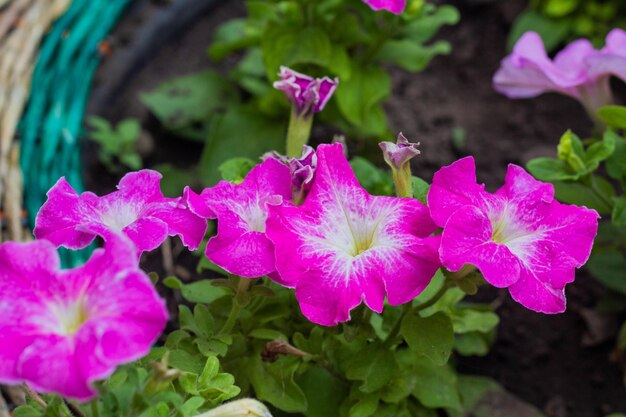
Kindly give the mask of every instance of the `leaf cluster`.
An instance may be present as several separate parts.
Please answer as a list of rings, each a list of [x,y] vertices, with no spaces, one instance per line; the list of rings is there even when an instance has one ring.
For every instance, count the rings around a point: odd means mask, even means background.
[[[137,141],[139,140],[141,132],[141,126],[138,120],[134,119],[126,119],[113,126],[110,122],[103,118],[96,116],[90,116],[87,121],[91,128],[88,138],[100,145],[98,154],[99,160],[110,173],[119,173],[125,171],[126,169],[135,170],[141,169],[143,165],[141,157],[137,151]]]
[[[338,77],[340,83],[335,96],[320,115],[322,122],[338,129],[356,139],[387,135],[388,127],[382,104],[391,92],[391,82],[387,67],[389,63],[414,73],[425,68],[434,56],[450,53],[450,45],[444,41],[430,41],[442,26],[459,22],[459,13],[451,6],[435,6],[419,0],[410,1],[406,11],[399,17],[386,12],[375,13],[361,0],[247,0],[247,17],[226,21],[216,31],[208,53],[215,62],[235,55],[236,63],[226,77],[210,70],[171,80],[141,95],[141,100],[169,131],[184,138],[201,142],[205,145],[200,160],[199,176],[204,184],[213,185],[220,177],[217,167],[230,158],[238,157],[255,159],[269,150],[284,151],[284,141],[289,105],[283,94],[272,87],[282,64],[314,76]]]
[[[626,139],[623,134],[626,129],[626,106],[606,106],[599,110],[599,116],[608,127],[602,136],[583,140],[570,131],[563,135],[558,146],[557,158],[538,158],[529,162],[526,167],[537,179],[550,182],[554,185],[556,198],[563,203],[582,205],[595,209],[602,217],[594,248],[587,265],[588,271],[613,292],[600,301],[599,308],[606,311],[626,313],[626,256]],[[626,350],[626,322],[618,338],[618,347],[622,350]]]

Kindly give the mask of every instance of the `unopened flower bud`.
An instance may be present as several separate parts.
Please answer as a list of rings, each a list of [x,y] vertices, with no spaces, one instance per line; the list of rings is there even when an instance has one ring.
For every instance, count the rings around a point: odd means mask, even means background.
[[[400,197],[413,197],[412,179],[411,175],[410,162],[413,158],[420,154],[418,147],[420,143],[412,143],[400,132],[396,143],[390,142],[382,142],[378,144],[382,150],[384,158],[386,162],[392,169],[393,176],[397,194]]]

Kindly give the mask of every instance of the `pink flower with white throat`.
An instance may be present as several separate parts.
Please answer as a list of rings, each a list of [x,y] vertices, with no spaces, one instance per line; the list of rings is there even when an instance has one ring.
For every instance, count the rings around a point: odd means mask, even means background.
[[[338,78],[332,79],[328,77],[316,78],[294,71],[282,65],[279,75],[280,79],[273,84],[274,88],[283,91],[287,97],[291,101],[295,112],[301,116],[308,116],[322,111],[336,90],[338,83]]]
[[[135,243],[139,254],[158,248],[168,236],[179,235],[184,245],[193,250],[197,248],[203,239],[207,226],[206,221],[193,214],[186,206],[181,198],[165,198],[160,189],[161,174],[150,169],[126,174],[120,181],[117,191],[101,197],[89,192],[79,195],[63,177],[48,191],[48,199],[37,215],[34,234],[38,239],[46,239],[58,246],[64,246],[71,249],[80,249],[90,244],[96,236],[110,232],[123,233]]]
[[[276,267],[281,279],[281,284],[294,288],[303,313],[312,322],[328,326],[349,320],[351,310],[363,302],[375,312],[382,312],[385,296],[391,306],[409,302],[425,288],[440,265],[437,254],[439,237],[428,237],[435,229],[427,208],[417,200],[369,195],[359,184],[344,155],[341,144],[319,146],[317,151],[318,165],[312,190],[302,206],[271,206],[266,235],[274,243],[276,254]]]
[[[164,301],[160,299],[148,276],[138,268],[134,244],[122,236],[112,235],[107,237],[105,249],[97,249],[84,265],[74,269],[62,270],[55,246],[45,239],[26,243],[11,242],[0,245],[0,383],[13,384],[25,382],[35,390],[85,401],[97,395],[92,383],[110,376],[118,365],[134,361],[146,355],[164,328],[168,318]]]
[[[367,4],[374,10],[378,11],[379,10],[386,10],[391,12],[395,14],[401,14],[404,10],[406,6],[406,0],[362,0]]]
[[[521,168],[513,164],[509,165],[504,186],[494,194],[487,193],[483,186],[476,183],[475,163],[472,157],[466,157],[438,171],[435,175],[428,196],[428,204],[433,218],[438,226],[443,227],[440,254],[443,265],[454,273],[467,264],[477,266],[488,283],[500,288],[507,288],[515,300],[529,309],[545,313],[557,313],[565,311],[566,303],[564,287],[574,280],[575,270],[583,265],[589,257],[598,226],[598,215],[596,211],[576,206],[562,204],[554,200],[554,186],[536,180]]]
[[[190,189],[185,189],[185,195],[190,208],[194,213],[204,218],[217,219],[218,223],[217,235],[211,238],[207,244],[206,251],[207,258],[230,273],[249,278],[260,277],[275,271],[274,250],[273,243],[265,236],[268,206],[279,205],[290,201],[292,193],[291,188],[291,177],[289,168],[276,160],[268,159],[255,167],[250,171],[241,184],[235,185],[226,181],[220,181],[215,187],[205,189],[199,196]]]

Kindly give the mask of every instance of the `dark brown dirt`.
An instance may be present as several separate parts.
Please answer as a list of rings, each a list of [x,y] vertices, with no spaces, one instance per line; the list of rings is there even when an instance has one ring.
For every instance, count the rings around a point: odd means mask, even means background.
[[[583,136],[591,132],[591,123],[577,102],[557,95],[545,95],[532,100],[512,101],[496,93],[491,86],[491,78],[505,52],[506,37],[512,19],[524,6],[523,0],[489,1],[452,1],[461,10],[462,22],[455,27],[445,29],[440,37],[453,43],[453,54],[438,58],[421,74],[412,74],[393,69],[393,98],[385,105],[393,130],[422,141],[422,156],[415,166],[417,174],[428,180],[439,167],[465,155],[475,155],[479,177],[491,190],[501,185],[508,162],[523,164],[532,157],[554,154],[560,135],[569,127]],[[609,361],[613,343],[609,341],[594,347],[585,347],[580,343],[587,328],[580,314],[583,308],[593,307],[603,289],[582,271],[576,282],[568,287],[569,307],[565,314],[550,316],[529,312],[506,297],[498,311],[502,320],[493,350],[487,357],[458,359],[462,372],[492,376],[513,393],[543,410],[548,417],[603,417],[612,412],[626,412],[626,392],[617,366]],[[171,162],[182,166],[192,163],[199,150],[194,144],[169,137],[158,129],[138,100],[138,92],[152,88],[168,78],[212,66],[205,54],[213,27],[222,20],[243,14],[241,1],[231,1],[223,8],[199,17],[185,32],[163,44],[123,88],[123,93],[105,107],[94,110],[114,120],[133,116],[145,120],[157,140],[157,150],[148,163]],[[89,188],[104,192],[112,188],[115,181],[94,164],[89,164]],[[455,128],[464,130],[466,139],[464,147],[453,147],[452,135]],[[151,269],[162,269],[159,254],[150,254],[146,265]],[[118,31],[132,42],[132,22],[125,21]],[[486,289],[479,294],[479,299],[492,300],[498,292]],[[103,70],[98,78],[106,85],[108,74]],[[189,259],[180,262],[190,265]]]

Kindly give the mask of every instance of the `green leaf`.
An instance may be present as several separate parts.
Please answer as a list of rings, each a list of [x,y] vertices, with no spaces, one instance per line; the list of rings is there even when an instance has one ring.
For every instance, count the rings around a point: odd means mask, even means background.
[[[378,349],[374,346],[369,346],[359,353],[358,358],[350,362],[345,376],[350,380],[355,380],[364,381],[360,389],[364,392],[370,393],[378,390],[385,386],[393,377],[398,368],[395,358],[392,352],[386,349]]]
[[[231,292],[228,288],[222,287],[214,286],[212,280],[203,280],[194,282],[190,284],[183,284],[181,281],[174,277],[168,277],[163,282],[167,287],[172,288],[179,289],[186,300],[195,303],[211,304],[211,303],[220,298],[231,293]]]
[[[173,367],[182,371],[192,373],[198,375],[203,371],[205,364],[205,358],[200,355],[193,355],[187,351],[178,349],[170,351],[169,360],[169,364]]]
[[[543,10],[546,15],[557,18],[565,16],[576,10],[579,4],[579,0],[547,0],[543,6]]]
[[[565,41],[569,31],[569,26],[567,21],[550,19],[534,11],[526,11],[519,15],[515,21],[509,35],[507,43],[507,49],[511,51],[514,45],[525,32],[532,31],[538,32],[545,44],[546,50],[550,52]]]
[[[587,267],[595,277],[607,287],[622,294],[626,294],[626,276],[623,271],[626,271],[626,258],[623,253],[612,249],[594,252],[588,262]]]
[[[432,38],[443,25],[454,25],[458,23],[460,19],[460,14],[455,7],[448,5],[433,8],[431,12],[424,13],[419,17],[408,24],[402,29],[402,36],[410,39],[411,41],[421,43],[425,42]]]
[[[364,67],[353,62],[351,78],[342,81],[336,93],[338,106],[343,115],[353,124],[358,126],[362,126],[367,124],[371,127],[378,127],[378,124],[374,124],[368,119],[371,117],[380,118],[379,110],[376,110],[378,103],[390,95],[391,83],[388,73],[382,68],[377,66]],[[385,132],[371,132],[376,134]],[[384,122],[384,112],[382,116]]]
[[[498,315],[490,311],[480,311],[468,308],[454,309],[452,315],[452,321],[455,334],[456,333],[465,333],[478,331],[484,333],[491,331],[499,324],[499,319]]]
[[[271,363],[264,362],[259,358],[252,358],[248,363],[248,369],[250,380],[253,386],[258,399],[269,403],[283,411],[295,413],[298,412],[305,412],[307,408],[307,400],[302,390],[294,381],[294,375],[297,368],[297,362],[292,361],[293,358],[285,357],[281,357],[278,361]]]
[[[202,372],[198,378],[198,385],[203,386],[207,385],[219,372],[220,365],[219,360],[215,357],[209,357],[206,362],[205,366]]]
[[[457,376],[453,369],[447,365],[436,367],[417,365],[415,368],[415,386],[413,390],[413,395],[424,405],[431,408],[443,408],[460,409],[461,405],[457,383]]]
[[[236,51],[250,46],[254,44],[258,38],[258,35],[254,34],[248,27],[245,19],[232,19],[219,26],[213,35],[214,39],[209,49],[209,56],[215,61],[220,61],[230,54]]]
[[[376,60],[384,62],[391,62],[408,71],[413,72],[418,72],[423,70],[436,55],[448,55],[451,51],[451,47],[449,43],[445,41],[437,41],[432,45],[424,46],[407,39],[401,40],[394,40],[386,42],[377,55]]]
[[[412,176],[412,180],[413,192],[414,198],[418,199],[422,203],[425,205],[427,204],[427,197],[430,186],[427,182],[422,179],[418,177]]]
[[[285,125],[275,120],[267,119],[253,109],[238,106],[229,108],[225,114],[215,119],[203,151],[200,164],[200,174],[203,184],[210,186],[214,185],[220,178],[218,167],[225,161],[233,157],[248,158],[255,160],[267,152],[273,150],[283,153],[285,145]]]
[[[242,182],[245,177],[248,173],[255,165],[254,161],[247,158],[232,158],[222,163],[218,168],[223,180],[235,183],[236,184]]]
[[[301,64],[314,64],[323,67],[328,67],[333,56],[332,49],[332,44],[327,34],[321,29],[317,27],[302,27],[278,25],[269,25],[262,37],[261,45],[267,73],[270,80],[275,79],[281,65],[292,67]]]
[[[585,162],[587,171],[594,171],[599,165],[599,163],[609,158],[614,153],[618,136],[612,130],[607,130],[604,135],[602,140],[591,145],[588,148],[585,155]]]
[[[402,335],[413,352],[428,359],[435,365],[441,365],[446,364],[450,356],[454,342],[453,326],[449,317],[444,313],[439,312],[428,317],[421,317],[417,314],[411,314],[406,316],[401,323],[401,333]]]
[[[622,196],[615,199],[614,202],[614,207],[612,213],[612,222],[617,226],[626,226],[626,196]]]
[[[320,367],[313,367],[308,369],[305,373],[298,377],[297,382],[305,394],[308,405],[307,410],[303,413],[307,417],[320,417],[339,416],[339,408],[341,403],[348,394],[348,389],[345,383],[335,377],[325,369]]]
[[[350,164],[359,182],[370,194],[377,195],[391,196],[394,195],[394,189],[393,180],[391,174],[387,171],[379,168],[366,159],[358,156],[350,159]]]
[[[598,116],[610,127],[617,129],[626,129],[626,107],[624,106],[611,105],[602,107],[598,112]]]
[[[584,147],[582,141],[571,130],[567,130],[561,137],[557,150],[558,159],[567,163],[568,167],[575,173],[583,173],[586,168]]]
[[[381,393],[381,399],[388,403],[398,403],[402,401],[408,397],[411,393],[413,389],[413,385],[409,378],[399,377],[401,378],[395,378],[389,383],[385,386]]]
[[[601,214],[608,214],[611,212],[611,208],[605,200],[601,198],[588,186],[575,182],[554,181],[553,183],[555,190],[555,196],[558,201],[568,204],[583,205],[589,208],[597,210]]]
[[[615,150],[612,156],[607,159],[606,165],[606,169],[609,176],[615,179],[623,181],[626,177],[626,139],[619,136],[616,136]]]
[[[489,340],[484,334],[477,332],[471,332],[467,333],[456,335],[455,340],[454,349],[460,354],[464,356],[484,356],[489,352],[490,344]]]
[[[373,416],[376,412],[378,408],[379,400],[377,396],[373,395],[368,395],[361,398],[352,406],[349,411],[349,417],[366,417]]]
[[[278,339],[283,340],[287,340],[287,337],[281,332],[277,330],[264,328],[256,328],[249,333],[250,337],[259,339],[268,340],[274,340]]]
[[[578,179],[579,175],[571,172],[567,163],[561,160],[550,158],[537,158],[527,162],[527,168],[534,177],[541,181],[549,182],[569,180],[573,180]]]
[[[178,78],[165,82],[150,92],[145,92],[140,95],[141,101],[156,115],[166,128],[175,131],[190,127],[195,123],[205,122],[218,111],[237,101],[238,97],[237,93],[231,84],[215,71],[205,71],[191,75]]]
[[[44,415],[44,412],[32,406],[27,405],[23,405],[16,408],[13,412],[13,417],[40,417]]]

